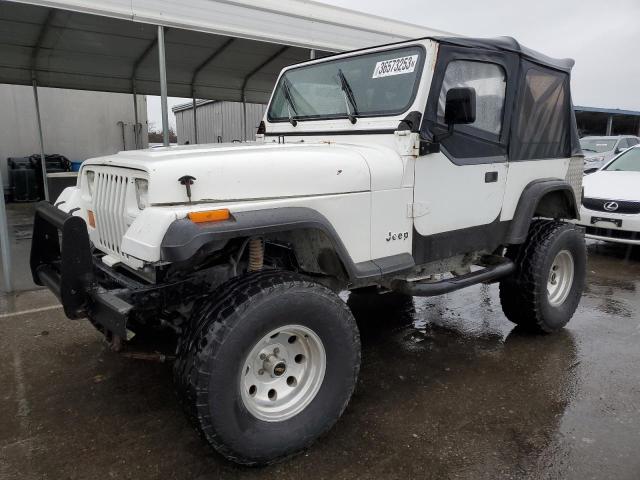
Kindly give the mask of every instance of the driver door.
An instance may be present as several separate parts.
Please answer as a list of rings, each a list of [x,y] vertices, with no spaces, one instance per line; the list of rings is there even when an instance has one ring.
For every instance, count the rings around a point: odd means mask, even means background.
[[[506,143],[512,92],[508,88],[508,74],[512,67],[507,56],[487,54],[470,55],[457,51],[455,47],[440,47],[439,64],[436,68],[422,128],[422,136],[429,138],[440,137],[440,152],[422,155],[415,161],[414,224],[417,244],[424,243],[425,259],[442,258],[473,250],[490,236],[496,234],[505,190],[508,168]],[[445,102],[448,89],[468,87],[475,89],[476,113],[473,123],[455,126],[449,135],[444,120]]]

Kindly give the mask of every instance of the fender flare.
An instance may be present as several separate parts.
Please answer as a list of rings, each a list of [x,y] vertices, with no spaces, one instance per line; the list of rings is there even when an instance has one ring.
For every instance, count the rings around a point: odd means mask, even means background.
[[[366,276],[379,272],[364,272],[365,265],[355,264],[329,220],[316,210],[304,207],[284,207],[282,208],[263,209],[232,213],[232,219],[226,221],[196,224],[187,219],[179,219],[172,222],[166,232],[161,244],[161,260],[171,262],[186,261],[198,252],[204,245],[213,245],[215,249],[222,249],[229,240],[240,237],[258,236],[270,233],[281,232],[303,229],[316,229],[322,231],[332,243],[339,258],[342,262],[350,279]]]
[[[535,215],[536,210],[542,199],[548,194],[554,192],[561,192],[567,202],[568,210],[563,207],[564,214],[561,218],[577,219],[579,215],[579,210],[576,202],[576,198],[572,186],[564,180],[556,179],[540,179],[530,183],[524,188],[517,205],[506,239],[506,244],[520,244],[525,242],[528,234],[530,224]]]

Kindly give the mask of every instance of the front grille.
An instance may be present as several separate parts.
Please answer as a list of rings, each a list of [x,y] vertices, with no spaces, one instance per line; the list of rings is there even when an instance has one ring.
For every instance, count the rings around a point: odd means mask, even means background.
[[[94,205],[98,236],[98,244],[101,249],[124,256],[121,251],[120,246],[127,227],[125,220],[126,199],[129,180],[127,176],[105,172],[96,171],[95,176]]]
[[[585,233],[602,237],[606,237],[624,240],[640,240],[640,233],[632,231],[609,229],[597,227],[590,227],[588,226]]]
[[[584,207],[590,210],[596,211],[613,213],[636,214],[640,213],[640,202],[634,201],[615,200],[591,198],[584,198],[582,203]],[[604,205],[610,202],[614,202],[618,204],[618,208],[615,210],[608,210],[604,208]]]

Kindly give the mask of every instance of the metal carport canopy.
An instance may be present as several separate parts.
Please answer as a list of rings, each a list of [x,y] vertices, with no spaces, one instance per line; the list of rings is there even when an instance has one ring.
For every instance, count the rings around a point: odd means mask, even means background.
[[[45,149],[40,121],[37,86],[110,92],[133,93],[134,113],[137,94],[161,95],[164,145],[169,145],[166,95],[207,99],[266,103],[278,73],[284,66],[308,59],[312,50],[318,56],[325,54],[432,35],[449,35],[444,32],[305,0],[188,0],[171,2],[167,0],[0,1],[0,83],[33,85],[46,196]],[[10,251],[3,195],[0,199],[0,249],[6,290],[11,292]]]
[[[156,95],[160,94],[158,67],[157,26],[165,26],[168,92],[169,96],[266,103],[278,72],[286,65],[308,59],[310,49],[318,55],[431,35],[447,35],[440,31],[310,1],[290,0],[188,0],[179,2],[144,0],[0,2],[0,83],[31,84],[34,74],[39,86]]]

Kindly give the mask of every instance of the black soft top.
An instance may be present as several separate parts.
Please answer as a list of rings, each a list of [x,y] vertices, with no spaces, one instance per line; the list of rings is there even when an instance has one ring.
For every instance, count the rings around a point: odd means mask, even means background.
[[[564,59],[556,59],[526,47],[519,43],[516,39],[506,36],[491,38],[474,38],[452,37],[431,37],[435,40],[442,43],[472,48],[482,48],[487,50],[512,52],[535,63],[558,70],[570,73],[571,70],[575,63],[573,59],[568,58]]]
[[[471,159],[479,155],[485,157],[505,156],[511,161],[570,157],[582,155],[570,93],[570,76],[574,61],[570,59],[555,59],[525,47],[511,37],[483,38],[441,37],[427,37],[440,45],[423,124],[424,135],[429,139],[448,130],[438,115],[438,107],[444,104],[444,91],[458,84],[456,78],[449,78],[445,81],[448,65],[455,60],[472,60],[497,64],[503,68],[507,82],[502,115],[502,131],[498,134],[480,130],[473,125],[456,125],[453,135],[445,136],[441,143],[451,155],[458,159]]]

